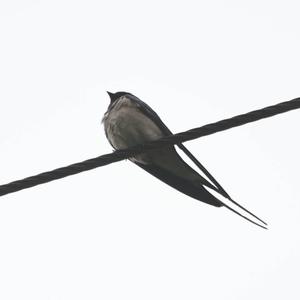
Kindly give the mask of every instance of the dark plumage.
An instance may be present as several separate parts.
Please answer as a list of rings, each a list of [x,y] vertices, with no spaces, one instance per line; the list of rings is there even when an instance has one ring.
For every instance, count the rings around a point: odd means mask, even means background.
[[[130,159],[134,163],[162,181],[181,192],[198,200],[217,207],[224,206],[251,222],[264,228],[265,227],[242,215],[218,199],[208,191],[205,187],[211,188],[244,210],[257,219],[265,224],[267,224],[234,201],[214,178],[188,150],[184,145],[180,144],[179,147],[191,158],[210,180],[211,182],[207,180],[187,164],[178,154],[174,146],[149,151],[149,152],[140,154]],[[112,93],[108,92],[111,102],[103,118],[105,133],[112,146],[116,149],[122,149],[173,134],[162,121],[158,115],[145,103],[130,93],[122,92]]]

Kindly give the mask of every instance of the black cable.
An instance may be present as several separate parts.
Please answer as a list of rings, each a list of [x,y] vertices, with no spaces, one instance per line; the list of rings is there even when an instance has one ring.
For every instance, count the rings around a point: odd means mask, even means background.
[[[0,186],[0,196],[1,196],[38,185],[62,178],[99,167],[128,158],[140,153],[154,149],[154,148],[165,147],[169,145],[179,144],[183,142],[212,134],[252,122],[296,109],[300,108],[300,97],[292,100],[284,102],[271,106],[227,119],[212,123],[206,125],[173,135],[158,140],[134,147],[122,150],[120,150],[81,162],[26,178],[6,184]]]

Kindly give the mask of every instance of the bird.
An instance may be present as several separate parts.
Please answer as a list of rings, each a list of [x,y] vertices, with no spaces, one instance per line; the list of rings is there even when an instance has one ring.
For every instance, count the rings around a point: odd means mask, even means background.
[[[181,143],[177,145],[196,165],[199,169],[208,179],[203,176],[183,160],[173,145],[148,151],[129,158],[129,160],[144,170],[175,189],[195,199],[216,207],[225,207],[236,214],[250,222],[267,230],[267,223],[261,219],[232,199],[229,195],[218,182],[209,172],[184,145]],[[117,92],[115,93],[107,92],[110,98],[109,106],[102,119],[105,135],[112,147],[116,150],[122,150],[172,135],[172,133],[153,109],[147,104],[129,92]],[[237,206],[244,211],[260,222],[259,223],[242,214],[219,199],[208,190],[213,190],[219,195],[228,199],[232,204]]]

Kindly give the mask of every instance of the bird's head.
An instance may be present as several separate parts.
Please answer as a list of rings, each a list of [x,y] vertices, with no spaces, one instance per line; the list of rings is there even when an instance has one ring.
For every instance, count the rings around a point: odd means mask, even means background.
[[[120,92],[112,93],[108,91],[107,92],[109,96],[111,101],[110,104],[114,103],[116,100],[125,95],[130,94],[126,92]]]

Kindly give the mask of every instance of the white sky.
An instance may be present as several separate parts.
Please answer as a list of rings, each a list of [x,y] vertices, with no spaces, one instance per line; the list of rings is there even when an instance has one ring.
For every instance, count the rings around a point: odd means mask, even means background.
[[[270,229],[266,231],[252,225],[223,208],[219,209],[203,204],[176,191],[146,173],[129,162],[121,162],[0,198],[0,299],[223,299],[299,299],[300,241],[299,142],[300,110],[286,114],[190,142],[186,144],[237,201],[268,221]],[[110,152],[100,121],[109,101],[106,91],[124,90],[133,93],[149,104],[175,133],[300,96],[299,73],[300,34],[299,1],[78,1],[32,1],[1,0],[0,5],[0,146],[1,184]]]

